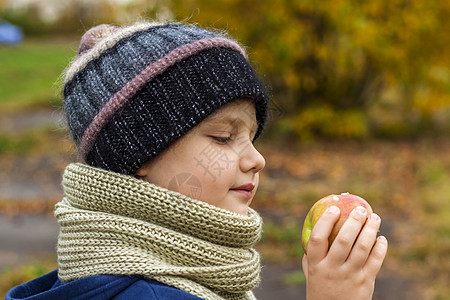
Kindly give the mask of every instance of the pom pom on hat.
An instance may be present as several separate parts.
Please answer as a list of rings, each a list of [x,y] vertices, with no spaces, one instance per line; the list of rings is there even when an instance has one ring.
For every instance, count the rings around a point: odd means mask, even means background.
[[[234,41],[216,33],[193,26],[177,24],[142,23],[122,28],[109,25],[99,25],[87,31],[81,39],[77,58],[67,70],[64,88],[64,103],[68,125],[73,138],[83,159],[90,165],[112,171],[132,175],[148,160],[153,158],[219,108],[235,99],[244,98],[254,100],[258,128],[257,137],[261,132],[266,121],[268,100],[263,88],[247,59],[245,51]]]
[[[85,33],[82,37],[79,47],[78,51],[78,55],[81,55],[93,47],[100,40],[112,34],[113,33],[118,31],[119,29],[118,27],[106,24],[102,24],[92,28]]]

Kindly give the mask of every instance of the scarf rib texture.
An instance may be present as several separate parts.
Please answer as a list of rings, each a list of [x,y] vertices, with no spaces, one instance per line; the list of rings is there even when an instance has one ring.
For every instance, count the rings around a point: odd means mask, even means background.
[[[236,214],[134,178],[129,176],[111,172],[78,163],[70,164],[66,169],[62,181],[65,197],[56,206],[55,214],[61,227],[58,242],[58,257],[59,277],[64,283],[87,276],[106,274],[141,275],[175,287],[204,299],[255,299],[251,291],[259,284],[260,262],[259,254],[252,247],[260,239],[262,223],[261,217],[251,208],[247,216]]]

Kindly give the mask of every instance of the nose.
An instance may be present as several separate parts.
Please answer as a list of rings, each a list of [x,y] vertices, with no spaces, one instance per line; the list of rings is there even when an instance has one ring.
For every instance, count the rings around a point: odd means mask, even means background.
[[[246,172],[252,171],[252,172],[256,173],[263,169],[265,165],[265,160],[264,158],[251,142],[249,142],[242,153],[240,160],[240,165],[241,171]]]

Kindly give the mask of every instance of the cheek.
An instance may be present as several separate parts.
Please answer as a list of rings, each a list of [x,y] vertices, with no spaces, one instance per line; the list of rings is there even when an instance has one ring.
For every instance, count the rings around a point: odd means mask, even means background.
[[[206,173],[196,167],[196,173],[195,173],[201,184],[202,189],[200,198],[196,198],[204,202],[218,206],[225,199],[228,194],[229,190],[233,185],[234,181],[234,177],[230,173],[232,172],[224,172],[222,171],[220,175],[216,174]]]
[[[196,151],[195,147],[189,150],[175,151],[173,156],[172,156],[166,160],[166,164],[160,166],[159,172],[164,174],[164,179],[166,186],[169,190],[175,191],[194,199],[204,201],[214,195],[215,185],[219,180],[214,180],[212,170],[205,163],[205,159],[202,160],[198,155],[200,151]]]
[[[170,179],[167,187],[168,189],[185,195],[191,198],[196,199],[200,199],[202,195],[202,184],[196,176],[191,173],[187,172],[181,172]]]
[[[230,179],[235,172],[236,167],[234,161],[229,159],[227,153],[219,147],[209,144],[207,144],[205,149],[201,149],[196,152],[191,153],[187,168],[203,182],[206,184],[218,187],[222,182],[229,183]]]
[[[190,176],[191,165],[186,165],[187,161],[184,156],[169,148],[169,150],[161,154],[158,159],[153,162],[149,165],[146,179],[151,183],[174,191],[181,192],[180,188],[182,185]]]

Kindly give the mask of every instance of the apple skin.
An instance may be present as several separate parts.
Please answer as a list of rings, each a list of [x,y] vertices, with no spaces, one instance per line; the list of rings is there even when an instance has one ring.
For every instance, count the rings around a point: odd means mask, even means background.
[[[372,208],[366,200],[358,196],[347,193],[343,193],[339,195],[331,194],[319,200],[312,206],[305,219],[302,232],[302,246],[305,253],[306,252],[311,232],[316,223],[320,217],[326,210],[329,206],[337,206],[340,210],[340,216],[333,228],[328,240],[330,247],[342,226],[356,206],[363,206],[369,213],[373,213]]]

